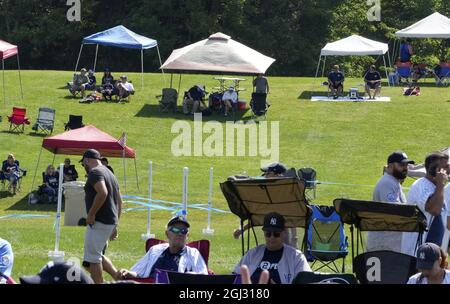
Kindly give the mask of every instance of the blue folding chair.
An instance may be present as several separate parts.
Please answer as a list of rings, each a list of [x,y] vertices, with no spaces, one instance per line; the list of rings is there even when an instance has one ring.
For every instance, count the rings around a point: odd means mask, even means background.
[[[399,81],[400,84],[403,78],[406,79],[407,83],[410,84],[411,70],[411,64],[409,63],[397,63],[395,67],[396,67],[396,70],[397,78]]]
[[[307,260],[312,263],[311,267],[315,272],[325,267],[336,273],[345,273],[345,259],[348,254],[348,239],[345,235],[344,225],[342,222],[340,217],[333,206],[325,206],[311,205],[313,211],[307,231],[306,248],[305,252]],[[335,261],[342,258],[342,270],[340,271]],[[320,264],[318,268],[314,268],[316,262]]]

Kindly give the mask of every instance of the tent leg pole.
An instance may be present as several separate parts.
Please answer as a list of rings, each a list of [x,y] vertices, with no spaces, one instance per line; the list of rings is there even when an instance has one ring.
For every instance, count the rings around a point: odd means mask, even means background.
[[[18,67],[19,79],[21,94],[21,99],[23,102],[23,90],[21,76],[20,66],[19,53],[17,53],[17,61]]]
[[[326,56],[324,56],[324,59],[322,72],[321,78],[322,77],[324,76],[326,61]]]
[[[78,68],[79,63],[81,56],[82,50],[84,45],[82,42],[80,49],[78,57],[75,68],[74,72],[76,73],[76,72]]]
[[[390,85],[388,73],[387,68],[385,57],[383,54],[383,60],[385,68],[385,72],[388,83],[389,88],[391,85]]]
[[[316,82],[318,75],[319,71],[322,58],[321,54],[319,57],[318,64],[316,70],[314,82],[312,90],[312,95],[315,92],[316,86],[317,85]]]
[[[137,168],[136,158],[134,158],[135,173],[136,177],[136,183],[138,192],[140,192],[139,183],[138,173]]]
[[[96,66],[97,62],[98,54],[99,45],[97,43],[96,47],[96,51],[95,56],[93,69],[95,73],[96,70]]]
[[[53,155],[52,165],[54,166],[54,165],[56,154]]]
[[[38,163],[37,161],[35,172],[33,178],[31,187],[30,191],[30,195],[31,194],[34,188],[35,179],[37,174],[38,167],[40,162],[42,151],[42,145],[41,147],[38,158]],[[31,204],[31,198],[29,194],[28,203]]]
[[[181,82],[182,74],[179,74],[179,78],[178,91],[179,96],[180,96],[180,92]]]
[[[2,59],[2,67],[3,71],[2,74],[3,72],[2,76],[3,88],[3,95],[4,105],[6,102],[5,85],[5,74],[4,59]]]
[[[174,87],[173,86],[173,73],[171,73],[170,82],[170,88]]]
[[[162,62],[160,53],[158,44],[157,47],[156,45],[159,60],[160,64],[160,66],[162,66]],[[165,76],[164,70],[162,69],[161,69],[163,77],[163,85],[165,86],[166,81]]]
[[[125,195],[127,195],[126,180],[126,165],[125,154],[125,150],[123,150],[123,156],[122,154],[123,162],[123,169],[124,173],[123,171],[124,177],[124,185]]]
[[[145,89],[144,88],[144,68],[143,53],[143,49],[141,49],[141,90]]]

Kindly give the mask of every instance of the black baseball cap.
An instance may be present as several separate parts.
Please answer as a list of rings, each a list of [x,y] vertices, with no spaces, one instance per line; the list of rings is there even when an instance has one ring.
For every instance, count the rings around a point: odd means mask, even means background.
[[[388,164],[393,163],[402,163],[415,164],[415,162],[409,159],[405,152],[401,151],[397,151],[395,152],[394,152],[390,155],[389,156],[387,162]]]
[[[423,270],[427,270],[432,269],[435,262],[439,259],[441,254],[440,251],[440,247],[437,245],[433,243],[423,243],[417,250],[417,269]]]
[[[261,168],[261,171],[265,173],[272,172],[276,174],[282,174],[286,172],[287,171],[287,167],[282,163],[278,162],[273,162],[264,167]]]
[[[276,232],[280,232],[284,230],[285,228],[285,221],[284,217],[280,214],[275,212],[272,212],[267,214],[264,218],[264,222],[262,230],[267,231]]]
[[[185,217],[181,216],[177,216],[175,217],[174,217],[168,222],[167,227],[169,227],[177,223],[181,223],[185,224],[188,229],[190,226],[190,225]]]
[[[101,154],[96,150],[94,149],[90,149],[85,151],[82,158],[79,162],[81,162],[85,159],[84,158],[96,159],[101,160]]]
[[[20,277],[21,284],[95,284],[92,280],[80,267],[75,264],[71,262],[58,262],[60,263],[48,262],[37,275],[33,276],[28,276]]]

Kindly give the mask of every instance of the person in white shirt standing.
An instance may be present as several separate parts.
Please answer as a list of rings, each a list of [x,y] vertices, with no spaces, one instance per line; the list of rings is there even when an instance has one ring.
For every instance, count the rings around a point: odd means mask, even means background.
[[[447,183],[450,170],[449,155],[441,152],[434,152],[426,157],[425,162],[426,176],[415,181],[409,191],[407,199],[408,203],[417,205],[421,211],[426,215],[428,231],[424,233],[422,242],[428,242],[441,246],[448,220],[448,216],[450,216],[448,202],[450,198],[444,199],[444,189]],[[415,256],[415,250],[418,238],[417,233],[408,233],[404,232],[402,240],[402,252],[410,255]]]

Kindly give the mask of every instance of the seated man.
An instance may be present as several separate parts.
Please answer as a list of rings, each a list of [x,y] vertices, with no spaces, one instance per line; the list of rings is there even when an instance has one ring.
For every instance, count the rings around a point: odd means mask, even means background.
[[[333,98],[336,99],[338,98],[338,95],[342,96],[343,90],[343,84],[345,79],[344,75],[339,69],[339,65],[333,65],[333,70],[329,73],[328,77],[329,87],[333,95]]]
[[[74,181],[78,178],[78,174],[76,170],[74,165],[71,165],[71,162],[69,158],[66,158],[64,162],[63,172],[64,176],[63,177],[63,181],[64,183]]]
[[[13,268],[14,259],[14,255],[12,249],[12,248],[9,242],[1,238],[0,239],[0,273],[5,275],[9,277],[11,277],[12,268]],[[0,277],[0,284],[2,284],[2,277]]]
[[[185,97],[183,101],[183,113],[187,115],[189,114],[193,114],[201,110],[201,103],[204,108],[206,108],[207,107],[204,101],[204,99],[206,95],[205,86],[203,85],[196,85],[192,87],[186,92]]]
[[[190,225],[182,216],[173,218],[168,222],[166,231],[167,243],[152,246],[143,258],[133,266],[131,270],[121,269],[118,276],[120,279],[141,278],[156,278],[156,269],[171,271],[175,271],[183,273],[188,272],[200,274],[208,274],[208,270],[204,260],[197,249],[186,246],[186,241]]]
[[[120,102],[124,100],[124,99],[135,93],[135,90],[133,84],[129,82],[127,76],[123,75],[124,76],[121,76],[119,81],[117,82],[116,87],[118,91],[119,101]]]
[[[86,87],[89,83],[89,78],[87,75],[87,71],[84,67],[80,70],[80,74],[74,74],[73,81],[69,89],[69,90],[74,97],[76,96],[77,92],[81,92],[82,97],[84,98],[85,96],[85,91]]]
[[[365,90],[369,97],[369,99],[375,99],[375,97],[379,97],[380,96],[381,86],[381,76],[379,72],[375,70],[375,65],[371,65],[364,77],[365,85]],[[374,90],[374,94],[372,96],[371,94],[371,90]]]
[[[87,84],[86,84],[85,88],[88,90],[95,90],[96,86],[96,78],[92,69],[89,69],[88,74],[89,83]]]
[[[224,115],[227,116],[229,111],[233,109],[233,107],[236,107],[237,105],[238,99],[238,95],[233,86],[230,86],[228,90],[224,92],[222,97],[222,101],[225,107],[225,111]]]
[[[16,194],[16,190],[18,181],[20,177],[20,172],[19,163],[15,158],[13,154],[9,154],[7,158],[7,160],[3,161],[2,167],[1,170],[2,175],[2,179],[7,180],[10,182],[9,188],[10,187],[12,187],[13,193],[14,194]],[[9,191],[12,189],[8,189]]]
[[[285,218],[278,213],[274,212],[265,215],[263,228],[265,239],[265,244],[252,249],[248,251],[235,268],[234,272],[240,274],[240,265],[247,265],[253,283],[257,283],[259,279],[261,272],[266,269],[270,272],[270,282],[278,284],[290,284],[299,272],[304,271],[312,271],[303,253],[295,248],[283,243],[282,237],[285,227]]]

